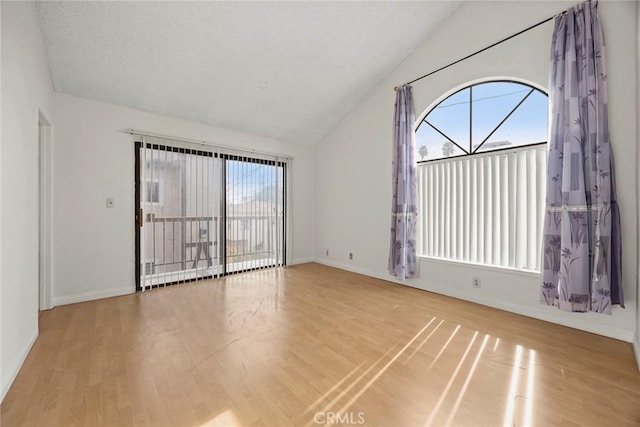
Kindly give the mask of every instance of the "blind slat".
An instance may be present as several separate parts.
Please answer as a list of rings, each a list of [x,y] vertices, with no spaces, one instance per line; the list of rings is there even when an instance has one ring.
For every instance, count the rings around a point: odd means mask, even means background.
[[[418,166],[419,204],[421,211],[419,215],[420,247],[422,255],[455,260],[531,270],[539,270],[541,257],[540,250],[544,202],[544,191],[546,176],[546,146],[535,146],[507,152],[498,152],[480,156],[455,158],[444,162],[423,163]]]

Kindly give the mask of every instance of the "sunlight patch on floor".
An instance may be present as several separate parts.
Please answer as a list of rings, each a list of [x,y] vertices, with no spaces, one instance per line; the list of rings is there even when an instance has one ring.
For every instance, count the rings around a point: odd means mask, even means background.
[[[513,419],[516,394],[518,386],[520,370],[520,366],[523,348],[519,345],[517,345],[515,355],[511,378],[509,390],[507,398],[503,427],[509,427],[514,425],[514,421]]]
[[[442,319],[439,323],[429,334],[414,350],[407,358],[404,362],[403,364],[406,364],[415,354],[434,334],[444,322]],[[435,320],[435,318],[431,320]]]
[[[437,415],[449,391],[459,372],[471,349],[478,335],[478,330],[474,334],[467,347],[456,367],[446,386],[441,394],[439,399],[436,404],[432,410],[430,415],[425,425],[431,425],[433,421]]]
[[[383,368],[360,389],[338,412],[343,413],[375,382],[413,343],[416,339],[417,340],[420,336],[429,326],[436,318],[434,317],[392,358]]]
[[[344,404],[340,410],[333,413],[337,415],[346,414],[348,409],[386,372],[388,368],[402,356],[423,334],[437,318],[433,316],[405,345],[402,349],[401,349],[362,386],[358,389],[354,395]],[[356,378],[343,390],[339,393],[319,411],[315,414],[325,414],[337,403],[342,399],[357,385],[397,347],[395,345],[379,358]],[[353,370],[345,377],[337,383],[306,409],[305,413],[310,413],[313,409],[318,407],[322,402],[339,389],[341,385],[346,384],[348,379],[357,371],[361,368],[362,362],[358,367]],[[444,321],[440,321],[434,330],[418,345],[409,358],[432,336]],[[313,420],[306,425],[314,424]]]
[[[428,372],[435,365],[441,356],[455,336],[461,327],[461,325],[457,325],[455,329],[450,336],[432,362],[429,366],[427,370]]]
[[[344,383],[361,368],[364,362],[362,362],[348,374],[344,377],[320,397],[313,403],[309,406],[309,410],[314,408],[321,404],[326,398],[330,395]]]
[[[325,413],[329,411],[333,405],[339,401],[367,375],[371,371],[389,355],[396,347],[395,345],[379,358],[368,368],[357,377],[348,387],[343,390],[320,410],[319,413]],[[313,405],[308,408],[306,412],[310,413]],[[315,424],[315,423],[312,419],[307,425]],[[317,402],[313,404],[317,407],[317,404],[322,402]],[[335,386],[333,389],[336,390]]]
[[[529,352],[529,359],[527,380],[525,413],[524,424],[525,427],[529,427],[533,425],[533,419],[532,421],[533,411],[533,399],[534,391],[535,369],[535,351],[530,349]]]
[[[485,347],[488,341],[490,336],[486,334],[484,339],[473,363],[466,378],[446,421],[445,425],[449,426],[455,416],[465,394],[479,362]]]
[[[200,425],[200,427],[239,427],[244,426],[237,418],[233,411],[230,409],[219,414],[212,419]]]

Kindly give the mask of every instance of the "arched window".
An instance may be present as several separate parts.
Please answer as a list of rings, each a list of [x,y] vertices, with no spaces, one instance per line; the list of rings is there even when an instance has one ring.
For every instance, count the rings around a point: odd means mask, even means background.
[[[428,112],[418,126],[416,132],[417,161],[441,160],[440,159],[545,143],[547,139],[548,96],[538,89],[524,83],[513,81],[491,81],[472,85],[457,91],[440,102]]]
[[[546,150],[548,111],[548,100],[545,93],[525,83],[501,80],[470,85],[448,96],[427,111],[416,130],[417,168],[420,235],[418,249],[420,256],[533,271],[539,271],[542,260],[540,251],[546,178]]]

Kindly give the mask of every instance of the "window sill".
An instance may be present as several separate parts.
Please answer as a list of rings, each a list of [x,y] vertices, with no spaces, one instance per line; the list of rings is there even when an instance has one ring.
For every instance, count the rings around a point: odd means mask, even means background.
[[[422,260],[461,267],[486,270],[494,272],[513,274],[536,278],[540,278],[541,272],[537,271],[521,269],[491,265],[462,261],[418,255],[418,259]]]

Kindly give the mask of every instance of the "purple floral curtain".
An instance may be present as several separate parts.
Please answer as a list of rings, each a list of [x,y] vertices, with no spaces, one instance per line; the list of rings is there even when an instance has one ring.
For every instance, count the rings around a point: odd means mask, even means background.
[[[544,261],[540,294],[540,302],[566,311],[579,312],[589,311],[610,314],[612,304],[624,305],[621,277],[621,240],[619,211],[616,199],[613,153],[609,138],[605,60],[605,45],[596,2],[584,2],[556,17],[552,42],[550,80],[550,124],[551,128],[549,144],[546,207],[543,239]]]
[[[415,138],[414,127],[415,117],[411,86],[405,85],[397,89],[395,106],[393,144],[393,183],[392,216],[390,248],[388,269],[390,274],[401,280],[416,277],[416,241],[415,237],[417,220],[417,185],[415,155]]]

